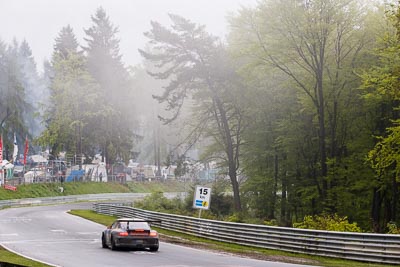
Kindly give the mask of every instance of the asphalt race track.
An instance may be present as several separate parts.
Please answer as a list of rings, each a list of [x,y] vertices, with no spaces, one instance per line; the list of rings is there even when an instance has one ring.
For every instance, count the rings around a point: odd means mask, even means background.
[[[135,251],[130,250],[114,251],[102,248],[100,238],[104,226],[66,213],[70,209],[91,209],[91,204],[85,203],[51,206],[43,206],[16,208],[0,210],[0,244],[9,250],[29,258],[44,262],[50,265],[70,267],[89,266],[103,267],[119,266],[184,267],[188,266],[197,267],[300,267],[305,265],[300,265],[262,261],[221,254],[165,243],[160,243],[160,250],[155,253],[147,251]]]

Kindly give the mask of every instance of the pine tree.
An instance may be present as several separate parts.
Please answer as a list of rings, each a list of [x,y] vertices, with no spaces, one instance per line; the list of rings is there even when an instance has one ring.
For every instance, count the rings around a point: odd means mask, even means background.
[[[122,160],[127,161],[130,157],[130,151],[132,147],[132,138],[133,134],[132,129],[134,114],[130,114],[130,107],[133,101],[129,100],[130,90],[130,86],[129,75],[121,60],[122,56],[119,51],[119,40],[115,37],[119,30],[110,21],[104,9],[100,7],[92,18],[93,26],[85,30],[87,46],[83,48],[87,56],[87,65],[90,73],[98,83],[105,98],[100,101],[99,105],[103,106],[107,111],[106,115],[99,125],[101,130],[98,134],[102,140],[100,148],[106,152],[102,155],[111,163],[115,160]]]
[[[92,151],[92,147],[97,146],[96,139],[92,136],[93,128],[101,115],[101,111],[97,105],[99,94],[98,85],[87,71],[86,64],[86,59],[80,50],[74,34],[71,28],[68,26],[62,29],[59,35],[56,39],[55,49],[53,54],[51,68],[52,76],[50,89],[51,91],[51,100],[44,118],[47,123],[47,127],[39,139],[39,142],[43,145],[51,145],[52,154],[56,155],[62,150],[75,154],[88,153]]]
[[[26,95],[24,85],[24,81],[22,73],[22,67],[18,59],[19,50],[20,46],[17,40],[13,40],[12,45],[7,46],[6,44],[0,43],[0,56],[1,60],[0,67],[0,131],[2,132],[5,139],[5,143],[6,151],[5,156],[9,158],[8,148],[12,143],[14,131],[25,133],[29,130],[26,125],[26,120],[24,120],[24,113],[32,111],[26,100]]]
[[[23,114],[25,123],[29,129],[30,133],[34,136],[38,136],[43,129],[38,113],[39,107],[41,103],[45,102],[44,96],[46,93],[47,89],[41,80],[37,71],[36,63],[32,54],[32,50],[26,40],[23,40],[19,48],[18,55],[18,63],[21,67],[20,74],[20,78],[23,88],[24,86],[27,105],[27,110],[24,110]],[[19,131],[20,138],[22,141],[26,133]]]
[[[62,28],[58,36],[56,37],[54,46],[54,50],[53,59],[57,59],[57,56],[66,59],[70,53],[71,53],[75,54],[80,52],[78,52],[79,45],[76,38],[72,28],[70,25],[66,25],[68,26]]]
[[[191,126],[192,135],[188,138],[197,141],[205,137],[210,144],[205,151],[204,156],[217,160],[220,165],[226,169],[231,182],[234,199],[234,205],[235,211],[240,212],[242,208],[240,197],[238,177],[240,148],[242,144],[241,136],[245,123],[243,111],[241,105],[242,85],[239,78],[235,72],[234,65],[226,49],[217,38],[209,34],[204,30],[204,26],[199,26],[182,17],[175,15],[169,15],[174,25],[169,29],[156,22],[152,22],[152,29],[146,34],[153,48],[149,53],[139,49],[141,55],[156,67],[155,71],[150,74],[156,78],[168,81],[161,96],[153,96],[161,103],[165,103],[168,110],[173,112],[172,118],[160,118],[166,123],[170,123],[178,117],[187,98],[193,99],[194,109]]]

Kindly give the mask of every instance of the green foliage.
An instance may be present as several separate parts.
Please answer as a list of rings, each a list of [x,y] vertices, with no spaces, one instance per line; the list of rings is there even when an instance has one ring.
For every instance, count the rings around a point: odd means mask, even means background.
[[[127,186],[121,184],[115,183],[108,183],[86,182],[79,182],[75,183],[48,183],[26,184],[19,185],[17,188],[17,191],[13,191],[7,190],[0,186],[0,200],[25,198],[46,197],[69,195],[87,194],[106,193],[127,193],[131,192]],[[64,191],[61,193],[59,189],[60,186],[64,187]]]
[[[147,196],[142,200],[134,202],[134,207],[137,208],[166,213],[171,213],[175,214],[191,216],[196,216],[192,208],[188,208],[183,200],[178,196],[172,199],[169,199],[164,196],[163,192],[157,191],[159,192],[153,192],[148,196]],[[206,216],[211,219],[210,215],[206,213],[202,217]]]
[[[11,152],[7,149],[12,147],[13,134],[16,133],[21,139],[33,129],[27,129],[33,121],[37,122],[34,118],[34,114],[36,110],[34,110],[32,100],[28,101],[27,93],[31,93],[28,89],[32,89],[33,85],[38,87],[36,83],[39,79],[35,68],[31,69],[26,66],[34,64],[29,46],[26,41],[19,44],[15,39],[10,46],[0,40],[0,129],[0,133],[3,137],[4,146],[3,157],[11,161]],[[29,95],[30,99],[35,98],[35,94]],[[35,88],[38,92],[43,88]]]
[[[85,218],[89,220],[94,221],[103,225],[108,226],[112,224],[115,220],[118,217],[114,216],[111,216],[97,213],[91,210],[74,210],[67,212],[70,214]]]
[[[152,29],[144,35],[149,38],[149,51],[139,50],[141,54],[153,67],[149,72],[154,78],[168,81],[168,85],[164,87],[164,92],[160,95],[153,96],[158,101],[166,105],[166,110],[172,113],[170,118],[159,116],[166,125],[172,123],[180,114],[189,97],[191,97],[193,106],[191,117],[190,132],[186,138],[190,145],[199,140],[206,139],[210,144],[205,150],[205,158],[214,160],[226,169],[231,180],[234,204],[236,211],[241,211],[241,206],[237,174],[241,142],[241,135],[246,124],[244,108],[241,106],[243,85],[234,68],[235,64],[224,45],[217,38],[206,32],[203,26],[198,25],[178,15],[169,14],[173,25],[169,29],[157,22],[152,22]]]
[[[203,141],[201,161],[218,161],[218,166],[230,176],[233,196],[225,193],[225,185],[218,181],[213,187],[211,210],[203,212],[202,217],[251,222],[263,222],[288,226],[309,214],[331,213],[344,214],[365,230],[371,230],[371,213],[375,231],[384,231],[387,221],[399,222],[400,142],[399,104],[400,100],[400,71],[399,6],[394,4],[384,18],[383,6],[371,9],[361,1],[331,0],[315,0],[304,6],[304,1],[292,0],[284,1],[264,0],[252,8],[244,8],[231,19],[232,28],[228,44],[224,44],[201,26],[171,14],[172,28],[153,22],[147,36],[151,40],[147,50],[140,53],[152,64],[150,76],[143,70],[135,70],[136,77],[131,77],[121,60],[117,27],[112,24],[104,9],[98,8],[92,18],[92,24],[85,32],[83,52],[70,26],[63,27],[55,41],[52,61],[47,66],[43,84],[39,87],[33,57],[27,42],[7,44],[0,41],[0,128],[4,136],[6,147],[11,147],[10,136],[17,130],[20,136],[40,130],[32,116],[38,108],[28,96],[35,95],[32,90],[49,84],[51,96],[43,117],[46,128],[37,140],[41,146],[51,145],[53,154],[66,149],[70,155],[81,151],[89,157],[101,150],[108,161],[127,161],[131,155],[135,117],[130,107],[143,98],[149,87],[165,89],[161,93],[151,90],[155,97],[168,110],[159,115],[169,123],[193,106],[190,123],[182,123],[190,132],[186,138],[175,138],[189,146],[197,140]],[[156,210],[170,211],[196,216],[198,211],[192,208],[192,191],[186,199],[167,200],[156,193],[142,204]],[[27,194],[34,196],[59,194],[56,188],[41,188],[34,185]],[[177,176],[184,176],[187,172],[184,152],[178,160]],[[145,101],[140,101],[144,114],[153,114],[153,108]],[[0,190],[0,197],[10,198],[19,194]],[[90,192],[72,185],[65,192]],[[131,184],[128,189],[135,192],[142,190],[142,184]],[[151,120],[155,132],[164,130],[155,121]],[[165,191],[163,186],[153,186],[152,191]],[[154,144],[153,135],[148,135],[148,144]],[[242,204],[246,211],[233,213]],[[150,82],[150,77],[162,80]]]
[[[400,229],[395,222],[390,222],[387,224],[388,232],[386,233],[391,234],[400,234]]]
[[[135,202],[135,207],[143,209],[162,212],[197,217],[200,214],[198,209],[193,208],[193,199],[195,187],[196,186],[192,185],[191,186],[187,193],[185,198],[178,196],[172,199],[166,198],[161,191],[155,191],[150,195],[145,197],[143,200]],[[217,180],[212,187],[211,201],[209,210],[202,210],[201,214],[201,218],[208,219],[215,219],[224,220],[232,214],[233,210],[233,202],[232,197],[227,192],[227,188],[229,188],[229,182],[221,180]],[[246,218],[246,216],[242,214],[242,218]]]
[[[227,221],[230,222],[237,222],[235,223],[243,222],[243,216],[239,213],[235,213],[233,214],[227,218]]]
[[[349,223],[349,222],[346,216],[342,217],[337,214],[323,214],[321,215],[309,216],[305,216],[303,222],[293,224],[293,228],[309,229],[322,230],[332,231],[349,232],[362,232],[362,230],[358,227],[356,223]]]
[[[239,69],[250,89],[246,93],[251,120],[248,127],[242,136],[246,144],[241,152],[241,171],[246,175],[241,194],[250,215],[264,219],[273,219],[286,226],[309,214],[318,214],[324,211],[331,213],[346,214],[353,221],[357,221],[364,230],[371,230],[370,209],[375,200],[385,197],[393,208],[399,205],[391,197],[395,192],[388,192],[390,179],[385,178],[383,184],[376,180],[373,172],[365,161],[368,152],[374,145],[373,135],[377,135],[379,127],[385,129],[391,115],[399,113],[390,109],[391,101],[380,101],[381,97],[362,98],[364,91],[358,90],[362,82],[357,73],[376,64],[378,57],[371,53],[386,30],[383,9],[371,8],[360,1],[342,1],[318,0],[308,4],[296,0],[278,1],[261,1],[256,8],[244,8],[230,21],[233,29],[229,38],[231,51],[239,58],[241,65]],[[397,71],[398,51],[394,50],[385,60],[381,68],[390,73]],[[382,91],[399,92],[396,76],[384,80],[391,86],[381,87]],[[379,209],[379,217],[396,213],[387,206],[385,211]],[[382,195],[374,195],[376,184],[381,185]],[[376,86],[370,86],[367,91],[376,97]],[[375,85],[379,78],[372,72],[371,84]],[[380,225],[386,222],[383,218]]]
[[[375,49],[372,53],[377,60],[362,73],[362,90],[364,101],[368,105],[369,111],[373,115],[372,120],[373,123],[372,132],[375,138],[375,146],[368,152],[367,159],[370,165],[375,172],[375,176],[373,182],[373,195],[374,201],[372,207],[372,218],[374,230],[383,232],[387,221],[393,221],[398,222],[398,210],[394,209],[399,205],[399,195],[398,188],[400,180],[400,125],[399,117],[400,85],[399,81],[400,75],[400,59],[399,55],[400,49],[400,23],[400,7],[398,2],[387,12],[387,19],[389,27]]]
[[[129,74],[121,59],[122,56],[119,51],[119,40],[117,36],[118,28],[113,25],[104,9],[100,7],[91,18],[92,20],[92,26],[85,30],[86,36],[84,38],[88,45],[83,48],[86,53],[86,69],[96,82],[98,86],[98,92],[101,97],[94,102],[102,116],[93,121],[88,127],[93,135],[93,139],[97,141],[97,148],[101,147],[108,164],[112,164],[116,161],[128,162],[128,160],[132,158],[130,153],[133,145],[133,127],[136,123],[136,118],[132,108],[135,99],[132,90]]]
[[[278,224],[277,220],[273,219],[271,220],[266,220],[262,223],[265,225],[270,226],[278,226]]]
[[[5,267],[9,266],[12,267],[16,266],[23,267],[21,266],[38,267],[50,267],[50,265],[45,264],[41,262],[37,262],[33,260],[26,258],[24,258],[7,250],[0,246],[0,262],[1,266],[5,266]]]
[[[223,219],[232,213],[234,209],[233,204],[233,197],[229,194],[226,193],[229,192],[229,182],[225,180],[221,179],[217,179],[213,184],[212,187],[212,191],[210,207],[210,211],[216,218]]]
[[[40,197],[46,197],[68,195],[86,194],[107,193],[148,193],[162,190],[165,192],[179,192],[183,191],[183,185],[179,182],[157,183],[159,182],[143,183],[135,183],[135,182],[126,184],[112,183],[86,182],[70,182],[62,184],[56,183],[40,183],[19,185],[16,191],[7,190],[0,186],[0,200],[27,198]],[[59,187],[61,186],[65,187],[63,193],[60,192]]]

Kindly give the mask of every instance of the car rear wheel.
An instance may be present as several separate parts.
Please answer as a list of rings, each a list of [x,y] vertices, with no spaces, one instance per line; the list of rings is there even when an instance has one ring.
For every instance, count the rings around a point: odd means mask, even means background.
[[[149,248],[151,252],[155,252],[159,250],[159,245],[157,242],[157,245],[150,247]]]
[[[153,252],[157,252],[159,248],[158,246],[156,247],[150,247],[150,251]]]
[[[102,236],[102,247],[104,248],[108,248],[108,246],[107,246],[104,234]]]

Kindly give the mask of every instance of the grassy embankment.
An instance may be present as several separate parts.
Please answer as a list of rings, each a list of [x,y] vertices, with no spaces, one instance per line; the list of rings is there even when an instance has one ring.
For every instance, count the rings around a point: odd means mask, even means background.
[[[165,192],[176,192],[184,190],[180,182],[170,181],[172,182],[160,183],[153,182],[151,183],[131,183],[124,185],[116,183],[95,183],[90,182],[64,183],[62,186],[64,187],[64,191],[62,194],[59,190],[60,183],[32,184],[20,185],[15,192],[0,187],[0,200],[43,197],[49,197],[71,195],[105,193],[148,193],[160,191]],[[27,259],[6,250],[0,246],[0,266],[11,266],[15,265],[37,267],[47,267],[47,265]],[[1,265],[1,263],[8,263],[6,264]]]
[[[7,190],[0,186],[0,200],[18,199],[25,198],[52,197],[70,195],[90,194],[107,193],[149,193],[158,191],[167,192],[176,192],[183,191],[183,184],[175,181],[171,181],[163,183],[154,182],[148,183],[129,183],[125,185],[117,183],[107,183],[85,182],[79,182],[63,183],[64,190],[61,194],[59,188],[62,184],[58,183],[28,184],[18,186],[17,191],[13,191]]]

